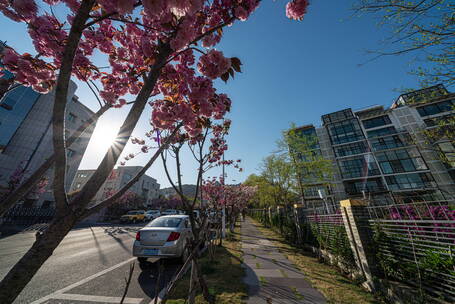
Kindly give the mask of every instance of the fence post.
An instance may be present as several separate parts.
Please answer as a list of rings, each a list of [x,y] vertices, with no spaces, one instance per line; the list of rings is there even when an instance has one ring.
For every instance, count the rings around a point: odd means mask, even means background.
[[[373,234],[369,222],[369,216],[367,208],[367,202],[363,200],[353,199],[347,199],[340,202],[343,220],[345,227],[358,269],[359,269],[365,278],[367,287],[372,291],[376,290],[376,284],[374,279],[378,272],[376,260],[376,255],[373,248]]]
[[[294,204],[293,208],[294,214],[294,224],[296,228],[298,244],[302,245],[303,243],[303,239],[301,225],[300,226],[301,211],[302,207],[297,204]]]
[[[276,208],[276,219],[277,217],[280,233],[281,234],[283,234],[283,216],[282,207],[278,206]]]

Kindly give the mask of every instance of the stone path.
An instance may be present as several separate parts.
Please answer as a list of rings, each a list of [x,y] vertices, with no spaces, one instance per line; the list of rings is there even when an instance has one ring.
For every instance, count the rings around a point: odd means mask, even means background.
[[[278,304],[311,303],[326,303],[325,299],[320,292],[313,288],[302,273],[284,255],[279,252],[278,248],[261,233],[253,224],[248,217],[245,222],[242,222],[241,233],[241,238],[244,264],[242,265],[246,270],[246,276],[243,281],[248,285],[249,288],[247,304]]]

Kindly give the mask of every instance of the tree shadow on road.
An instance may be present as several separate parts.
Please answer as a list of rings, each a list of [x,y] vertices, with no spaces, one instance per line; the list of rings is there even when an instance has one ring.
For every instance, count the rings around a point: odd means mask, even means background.
[[[91,227],[90,226],[90,230],[92,234],[95,243],[96,249],[97,247],[98,254],[102,264],[105,265],[107,264],[107,260],[105,254],[102,252],[101,247],[96,236],[96,235]]]
[[[158,283],[159,265],[158,261],[152,262],[140,263],[141,272],[138,278],[138,282],[141,288],[146,295],[153,299],[155,296],[156,284]],[[163,263],[164,270],[159,283],[160,285],[158,289],[159,290],[163,289],[179,270],[182,265],[172,260],[163,259],[161,263]]]
[[[109,228],[104,228],[104,233],[105,233],[113,238],[122,248],[124,250],[127,252],[131,252],[132,248],[128,248],[123,242],[123,241],[119,236],[129,235],[132,238],[134,238],[134,234],[131,233],[135,233],[139,230],[137,228],[127,227],[107,227]]]

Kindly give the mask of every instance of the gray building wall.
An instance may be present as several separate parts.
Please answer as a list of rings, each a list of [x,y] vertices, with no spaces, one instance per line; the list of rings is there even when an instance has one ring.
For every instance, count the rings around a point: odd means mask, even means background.
[[[54,97],[54,91],[44,95],[41,94],[0,154],[0,185],[5,188],[10,176],[19,166],[25,169],[25,178],[32,174],[42,163],[43,161],[53,153],[52,142],[52,133],[51,120]],[[77,87],[75,83],[71,81],[69,88],[66,113],[66,133],[68,137],[73,131],[87,120],[94,113],[82,104],[74,94]],[[69,189],[94,129],[95,125],[91,125],[84,133],[72,146],[68,148],[68,161],[66,183],[67,190]],[[35,200],[32,205],[40,207],[44,201],[48,205],[52,206],[54,201],[51,189],[53,172],[50,169],[47,175],[49,183],[45,193],[37,197],[30,197],[28,199]],[[0,133],[2,127],[0,124]],[[67,119],[71,116],[71,120]]]

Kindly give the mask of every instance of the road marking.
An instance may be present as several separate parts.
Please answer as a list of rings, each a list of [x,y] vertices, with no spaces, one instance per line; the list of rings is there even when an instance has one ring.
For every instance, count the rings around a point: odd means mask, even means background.
[[[54,298],[57,296],[59,296],[65,292],[88,282],[107,273],[128,263],[136,259],[137,258],[133,257],[104,270],[99,272],[80,281],[70,285],[57,291],[37,300],[31,303],[32,304],[39,304],[44,303],[44,302]]]
[[[72,294],[61,294],[53,296],[53,299],[63,300],[80,301],[92,302],[105,303],[120,303],[120,302],[122,298],[120,297],[116,297],[96,296],[92,295]],[[144,299],[142,298],[131,298],[125,297],[124,302],[122,303],[129,304],[138,304]]]

